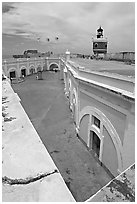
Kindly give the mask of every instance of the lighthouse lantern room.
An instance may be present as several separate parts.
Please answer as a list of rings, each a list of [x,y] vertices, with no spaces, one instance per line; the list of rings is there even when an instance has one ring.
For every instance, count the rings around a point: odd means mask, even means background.
[[[97,29],[97,33],[96,38],[93,38],[93,52],[95,56],[98,56],[100,54],[106,54],[107,52],[107,42],[108,44],[107,38],[104,38],[103,35],[103,28],[102,30],[101,26]]]

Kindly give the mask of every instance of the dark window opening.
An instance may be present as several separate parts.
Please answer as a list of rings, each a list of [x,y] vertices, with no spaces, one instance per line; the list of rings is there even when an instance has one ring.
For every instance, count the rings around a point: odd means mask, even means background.
[[[100,150],[100,140],[98,136],[94,131],[90,131],[90,149],[92,149],[96,156],[97,155],[99,158]]]
[[[99,128],[100,128],[100,121],[97,117],[93,116],[93,124]]]
[[[35,69],[31,68],[30,70],[30,74],[31,74],[35,73]]]
[[[50,71],[54,71],[59,70],[58,65],[56,64],[51,64],[49,69]]]
[[[95,44],[95,48],[97,48],[98,44],[96,42]]]
[[[16,78],[16,74],[15,71],[11,71],[13,72],[10,72],[10,80],[12,78]]]
[[[22,69],[21,72],[21,76],[24,76],[25,78],[26,74],[26,69]]]

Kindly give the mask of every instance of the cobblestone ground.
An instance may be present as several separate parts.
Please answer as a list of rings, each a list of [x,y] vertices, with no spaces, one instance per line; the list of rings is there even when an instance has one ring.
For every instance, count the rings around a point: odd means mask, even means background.
[[[59,73],[49,72],[43,72],[43,80],[36,80],[36,75],[28,76],[24,82],[17,84],[13,84],[12,86],[14,90],[18,94],[21,99],[21,102],[25,110],[33,124],[39,135],[43,143],[52,157],[67,185],[77,202],[83,202],[98,191],[102,187],[108,183],[111,179],[107,172],[104,169],[95,159],[92,155],[78,138],[76,135],[71,112],[69,108],[68,101],[64,94],[64,85],[63,81],[59,80]]]

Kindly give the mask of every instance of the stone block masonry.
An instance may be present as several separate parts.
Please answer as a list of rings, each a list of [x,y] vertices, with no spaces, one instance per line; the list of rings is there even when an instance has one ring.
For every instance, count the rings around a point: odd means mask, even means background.
[[[59,171],[53,161],[48,152],[41,141],[36,131],[30,121],[27,115],[21,105],[19,97],[15,94],[7,80],[4,80],[2,86],[3,86],[2,99],[2,137],[3,135],[2,144],[2,186],[3,196],[2,201],[5,202],[69,202],[76,202],[66,185]]]

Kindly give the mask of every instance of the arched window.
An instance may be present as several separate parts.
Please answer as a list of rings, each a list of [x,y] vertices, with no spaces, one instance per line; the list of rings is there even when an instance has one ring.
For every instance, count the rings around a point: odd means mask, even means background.
[[[92,122],[96,127],[100,128],[100,120],[98,118],[93,115],[92,116]]]
[[[95,48],[99,47],[98,46],[98,43],[95,43]]]

